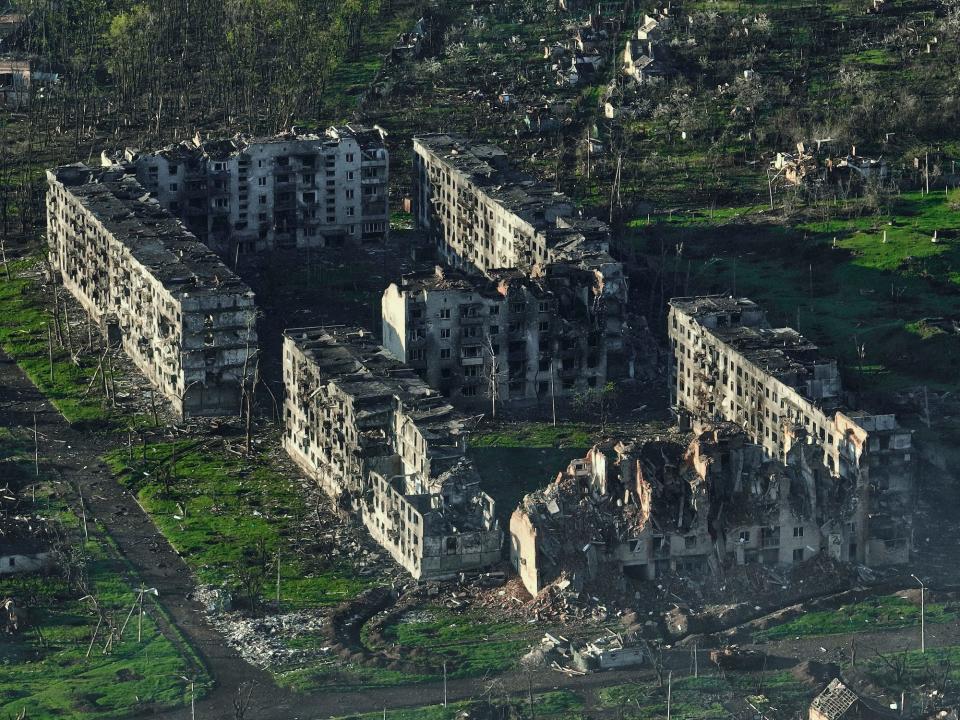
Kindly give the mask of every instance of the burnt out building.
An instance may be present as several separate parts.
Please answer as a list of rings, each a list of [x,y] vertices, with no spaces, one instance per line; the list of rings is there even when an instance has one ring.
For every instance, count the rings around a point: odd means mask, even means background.
[[[623,346],[611,349],[594,315],[594,306],[576,290],[590,277],[567,266],[547,266],[545,274],[533,277],[516,270],[491,271],[488,276],[473,276],[439,267],[433,271],[404,276],[401,283],[388,286],[381,303],[384,345],[392,354],[419,372],[430,384],[459,404],[491,403],[514,407],[555,401],[592,388],[603,388],[608,376],[608,356],[618,353]],[[623,361],[618,354],[614,362]]]
[[[129,169],[164,209],[179,217],[198,238],[231,263],[245,256],[280,250],[297,250],[385,240],[389,232],[389,155],[380,129],[348,125],[331,127],[323,134],[286,133],[268,137],[235,136],[231,138],[187,141],[155,151],[128,149],[119,157],[104,157],[104,164],[120,164]]]
[[[671,299],[668,325],[671,348],[671,394],[674,408],[681,418],[729,421],[743,428],[750,442],[762,447],[766,456],[783,462],[797,445],[814,445],[821,460],[819,470],[840,483],[850,483],[856,488],[857,506],[846,533],[841,557],[870,565],[908,562],[911,547],[914,468],[911,431],[898,426],[895,416],[848,409],[836,361],[822,356],[815,345],[791,328],[771,328],[763,311],[749,299],[717,296]]]
[[[160,207],[134,177],[118,169],[92,169],[78,163],[47,171],[47,237],[51,264],[63,283],[112,343],[117,341],[149,380],[169,399],[175,411],[184,417],[234,414],[239,411],[244,374],[257,350],[255,294],[175,218]]]
[[[622,265],[609,254],[609,227],[599,219],[577,217],[570,199],[515,169],[501,148],[445,133],[414,138],[414,185],[412,209],[417,225],[428,234],[442,263],[456,271],[436,280],[426,275],[412,277],[386,291],[383,308],[385,342],[394,354],[424,371],[433,384],[449,378],[453,398],[497,395],[507,405],[522,405],[603,385],[607,379],[633,377],[637,357],[628,338],[635,321],[627,314],[628,286]],[[475,387],[473,364],[483,364],[475,358],[461,355],[463,369],[456,367],[451,354],[458,349],[456,331],[470,349],[476,336],[487,347],[486,390]],[[475,304],[462,318],[446,317],[450,308]],[[493,364],[503,373],[503,382],[489,382]],[[498,358],[491,345],[511,356]]]
[[[854,483],[838,480],[821,471],[820,448],[811,444],[794,445],[784,462],[768,458],[760,446],[750,441],[743,430],[731,423],[697,424],[692,435],[674,431],[669,434],[613,440],[595,445],[583,458],[576,459],[544,489],[526,496],[510,518],[511,561],[531,594],[564,577],[580,589],[596,582],[624,583],[626,576],[645,581],[670,574],[693,576],[720,573],[727,566],[757,564],[786,567],[825,553],[837,561],[850,560],[849,548],[856,535],[850,521],[858,514],[858,489]]]
[[[412,370],[395,360],[368,332],[358,328],[330,327],[286,330],[283,351],[285,433],[283,443],[287,452],[341,507],[358,515],[373,537],[415,578],[439,578],[499,561],[502,535],[494,513],[494,501],[480,489],[480,477],[465,454],[468,419],[460,415]]]

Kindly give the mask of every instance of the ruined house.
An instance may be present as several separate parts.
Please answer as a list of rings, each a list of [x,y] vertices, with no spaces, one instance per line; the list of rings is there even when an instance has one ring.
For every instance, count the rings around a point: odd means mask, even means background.
[[[111,343],[119,343],[149,381],[168,398],[176,412],[183,417],[237,414],[246,372],[252,372],[251,360],[257,352],[254,293],[175,218],[159,206],[133,177],[119,168],[93,169],[77,163],[47,171],[47,235],[51,266],[62,278],[63,286],[73,295]]]
[[[282,442],[287,452],[340,507],[357,515],[374,538],[416,579],[445,577],[499,561],[502,534],[494,514],[494,501],[479,488],[480,478],[465,454],[465,436],[468,422],[410,369],[394,359],[363,329],[341,327],[290,329],[284,335],[283,357],[285,434]]]
[[[415,137],[413,214],[419,227],[426,231],[446,265],[499,282],[510,269],[532,278],[545,278],[561,302],[579,297],[591,333],[606,354],[606,377],[630,376],[633,356],[628,352],[627,283],[621,264],[609,255],[609,227],[595,218],[574,217],[571,200],[548,186],[516,171],[498,146],[470,142],[460,137],[443,134]]]
[[[17,53],[0,55],[0,105],[13,110],[18,110],[28,107],[34,94],[52,86],[59,82],[59,74],[38,70],[38,61],[36,57]],[[0,24],[0,32],[6,28],[5,24]],[[9,15],[1,17],[15,17]]]
[[[36,572],[49,568],[54,564],[53,549],[55,538],[48,523],[42,518],[4,514],[0,516],[0,576]]]
[[[104,164],[121,164],[130,169],[160,206],[180,218],[199,240],[233,264],[244,256],[279,250],[293,250],[386,240],[389,230],[389,158],[381,130],[351,125],[330,127],[324,134],[287,133],[258,139],[241,135],[226,139],[195,139],[150,152],[128,149],[119,157],[104,157]]]
[[[391,60],[395,62],[409,61],[422,59],[426,54],[430,46],[432,35],[432,17],[421,17],[414,25],[411,31],[400,33],[391,50]]]
[[[717,296],[671,299],[668,326],[671,348],[671,401],[681,420],[692,418],[730,421],[744,429],[750,441],[761,447],[768,458],[786,461],[796,446],[811,445],[811,460],[838,485],[851,484],[856,498],[853,514],[832,540],[843,544],[836,553],[839,558],[871,565],[908,562],[910,548],[914,473],[911,432],[899,427],[893,415],[876,415],[846,408],[836,361],[821,356],[816,346],[791,328],[770,328],[764,312],[749,299]]]
[[[477,277],[438,267],[433,271],[404,276],[400,284],[391,284],[383,294],[382,307],[384,345],[390,353],[416,370],[434,387],[459,404],[498,404],[515,407],[555,401],[592,388],[602,388],[608,376],[608,352],[614,365],[630,351],[606,339],[592,302],[576,290],[590,281],[589,271],[564,265],[548,265],[544,275],[531,278],[516,270],[491,271],[490,277]]]
[[[816,447],[802,444],[792,448],[785,462],[770,458],[733,423],[697,424],[692,437],[680,434],[613,440],[595,445],[583,458],[574,460],[547,488],[526,496],[510,519],[511,559],[527,589],[533,594],[564,577],[581,589],[601,582],[622,590],[624,576],[644,581],[668,574],[704,575],[732,565],[790,566],[824,552],[839,560],[849,538],[847,521],[856,505],[856,489],[852,483],[838,482],[820,469]]]
[[[829,141],[817,141],[815,151],[802,142],[797,143],[795,153],[779,152],[771,163],[771,171],[774,177],[782,176],[786,184],[794,187],[815,186],[826,184],[859,187],[871,182],[886,180],[888,173],[887,163],[881,158],[871,158],[858,155],[854,145],[846,155],[833,156],[824,150],[829,146]]]
[[[667,66],[656,54],[654,43],[650,41],[639,40],[635,38],[631,38],[626,42],[623,54],[623,61],[622,70],[625,75],[639,83],[647,82],[652,79],[666,75],[669,71]]]

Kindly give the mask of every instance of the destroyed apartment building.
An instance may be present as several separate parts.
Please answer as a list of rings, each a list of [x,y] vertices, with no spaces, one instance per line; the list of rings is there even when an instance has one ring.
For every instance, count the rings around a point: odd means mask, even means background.
[[[47,171],[47,234],[51,266],[111,344],[118,342],[151,383],[167,396],[175,411],[183,417],[237,414],[246,372],[252,372],[251,360],[257,352],[254,294],[228,267],[156,202],[135,178],[119,168],[92,168],[77,163]]]
[[[628,288],[622,265],[609,255],[609,227],[598,219],[574,217],[573,205],[567,197],[513,169],[502,149],[451,135],[441,134],[415,137],[413,214],[419,227],[427,231],[442,262],[471,276],[484,276],[493,283],[518,285],[522,276],[530,289],[535,285],[552,288],[558,306],[564,303],[581,316],[588,342],[596,344],[597,367],[581,366],[573,385],[588,386],[591,378],[629,377],[634,356],[631,344],[626,341]],[[431,299],[430,281],[416,280],[423,289],[417,302],[398,303],[390,323],[396,329],[413,327],[421,305],[443,302],[440,294]],[[526,400],[546,389],[541,383],[549,380],[539,368],[526,386],[504,396]],[[521,359],[519,346],[515,362],[541,365],[541,348],[530,345],[528,356]],[[437,355],[426,362],[440,368],[444,346],[430,342],[421,349]],[[448,331],[430,316],[423,318],[440,339]],[[551,332],[561,329],[547,316],[536,321]],[[511,319],[505,317],[501,324],[491,320],[488,324],[509,333]],[[409,347],[404,347],[407,361],[411,360]]]
[[[872,566],[908,562],[911,544],[914,473],[911,432],[898,426],[894,415],[853,411],[845,407],[837,361],[822,357],[815,345],[791,328],[770,328],[763,310],[749,299],[717,296],[671,299],[667,326],[672,350],[671,401],[682,422],[686,418],[731,421],[745,430],[750,441],[761,447],[767,457],[785,461],[794,447],[807,445],[815,449],[818,459],[816,470],[839,488],[852,487],[857,502],[837,542],[842,544],[838,557]]]
[[[162,207],[181,219],[198,238],[233,265],[243,256],[278,250],[292,250],[385,240],[389,232],[389,158],[381,129],[347,125],[329,128],[324,134],[284,133],[273,137],[255,138],[240,135],[227,139],[195,139],[150,152],[128,149],[118,157],[103,155],[104,165],[119,164],[133,173]]]
[[[339,326],[286,330],[283,353],[285,435],[283,442],[286,451],[340,507],[356,513],[376,541],[389,551],[393,558],[417,579],[440,578],[489,565],[500,560],[502,534],[494,514],[494,501],[480,489],[480,477],[465,453],[465,433],[469,422],[411,370],[393,358],[363,329]]]
[[[575,459],[548,487],[526,496],[510,518],[511,560],[527,589],[534,594],[558,580],[573,583],[577,591],[604,583],[615,592],[625,590],[626,577],[645,581],[673,573],[691,576],[718,573],[732,565],[790,566],[825,551],[836,560],[846,559],[847,519],[854,513],[857,489],[852,483],[838,483],[819,470],[816,446],[795,444],[784,462],[770,458],[734,423],[697,423],[692,436],[674,429],[670,434],[606,441],[591,448],[583,458]]]
[[[388,352],[420,372],[427,382],[445,395],[467,406],[474,403],[507,404],[514,407],[553,402],[593,388],[603,388],[608,374],[608,343],[591,315],[592,309],[578,290],[591,280],[576,266],[550,265],[543,276],[530,277],[517,270],[490,270],[487,277],[477,277],[442,268],[404,276],[399,284],[391,284],[382,296],[383,340]]]

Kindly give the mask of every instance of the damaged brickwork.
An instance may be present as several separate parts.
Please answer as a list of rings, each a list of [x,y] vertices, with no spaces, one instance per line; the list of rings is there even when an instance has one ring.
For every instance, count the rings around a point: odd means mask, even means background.
[[[228,415],[239,412],[243,384],[253,371],[251,360],[257,352],[254,292],[173,217],[159,206],[133,177],[117,167],[92,169],[78,163],[47,171],[47,236],[52,268],[111,343],[118,342],[144,374],[168,399],[181,417]]]
[[[907,563],[911,546],[914,479],[911,432],[898,426],[894,415],[876,415],[846,407],[836,361],[822,357],[815,345],[791,328],[771,328],[762,309],[748,299],[716,296],[671,299],[668,326],[671,348],[671,401],[682,420],[689,417],[732,422],[743,428],[751,442],[761,447],[767,457],[785,462],[796,446],[812,446],[816,471],[828,475],[838,487],[853,486],[856,500],[844,532],[830,534],[840,546],[835,552],[837,558],[872,565]]]
[[[410,369],[390,357],[366,330],[341,327],[289,329],[284,338],[285,423],[284,446],[289,455],[345,510],[357,514],[377,542],[417,579],[447,577],[499,561],[502,535],[494,514],[494,501],[480,489],[480,477],[465,455],[465,435],[469,423]]]

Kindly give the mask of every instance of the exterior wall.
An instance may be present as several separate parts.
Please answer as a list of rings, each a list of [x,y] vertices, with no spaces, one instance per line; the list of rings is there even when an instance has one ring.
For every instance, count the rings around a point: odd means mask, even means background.
[[[203,241],[222,256],[232,260],[238,255],[277,250],[322,247],[349,241],[385,240],[389,231],[388,189],[389,183],[388,154],[382,143],[363,147],[353,135],[332,127],[325,136],[283,137],[237,143],[229,152],[209,153],[200,148],[178,148],[140,155],[135,160],[137,177],[165,209],[182,218],[189,228]]]
[[[892,415],[847,414],[838,409],[841,392],[839,373],[833,360],[810,359],[807,377],[775,377],[711,331],[720,328],[767,328],[765,315],[751,302],[732,312],[705,313],[694,317],[673,303],[667,320],[672,353],[670,384],[672,404],[680,411],[699,418],[728,420],[743,428],[752,441],[762,446],[767,455],[785,462],[792,448],[812,443],[822,450],[824,464],[831,475],[856,483],[859,499],[856,515],[842,532],[842,548],[830,547],[835,558],[875,565],[907,562],[910,543],[910,496],[913,486],[910,432],[898,428]],[[804,549],[786,541],[782,552]]]
[[[537,595],[543,587],[538,570],[537,543],[537,530],[531,522],[529,516],[519,507],[511,514],[510,527],[510,557],[511,563],[526,588],[531,595]]]
[[[339,377],[329,376],[300,345],[300,333],[310,333],[314,330],[294,330],[285,336],[283,349],[285,450],[341,507],[354,509],[370,533],[414,578],[439,578],[488,565],[500,560],[501,534],[494,516],[494,500],[478,490],[463,495],[436,470],[435,463],[448,466],[462,460],[464,447],[422,426],[418,407],[407,409],[395,390],[357,368]],[[424,397],[422,382],[416,379],[415,396]]]
[[[49,552],[38,552],[40,553],[19,554],[15,553],[11,554],[0,555],[0,575],[10,575],[23,573],[36,572],[52,565],[53,561]]]
[[[384,344],[393,355],[418,371],[431,386],[463,404],[479,403],[488,404],[495,386],[497,403],[527,404],[567,397],[590,388],[602,388],[606,380],[606,347],[598,331],[561,334],[564,326],[555,298],[547,294],[536,294],[522,286],[512,286],[506,295],[486,296],[475,290],[403,290],[392,284],[384,293],[382,304]]]
[[[357,424],[352,398],[337,386],[321,377],[318,369],[290,337],[285,337],[283,345],[283,370],[285,390],[284,411],[286,431],[283,438],[283,448],[312,477],[331,498],[338,499],[345,493],[362,488],[363,467],[353,450],[362,431],[385,423],[386,417],[368,419],[362,428]]]
[[[89,201],[80,197],[53,172],[48,172],[47,235],[51,264],[60,273],[64,286],[108,336],[116,327],[121,345],[149,381],[163,392],[181,416],[224,415],[239,412],[242,377],[246,361],[257,349],[254,294],[213,257],[203,258],[215,276],[220,268],[223,279],[234,278],[222,288],[167,283],[168,268],[145,264],[140,257],[156,258],[166,251],[163,242],[177,243],[177,248],[202,255],[204,250],[184,229],[173,226],[171,235],[141,236],[136,222],[122,232],[115,231],[107,211],[98,210],[96,197]]]
[[[482,272],[502,268],[527,268],[550,261],[545,232],[506,207],[415,137],[413,172],[414,176],[413,213],[418,226],[426,230],[446,264],[455,268],[476,269]],[[547,204],[543,210],[545,223],[552,224],[559,218],[571,216],[574,206],[564,199]],[[495,151],[494,163],[505,163],[506,157],[502,150],[490,148]]]

